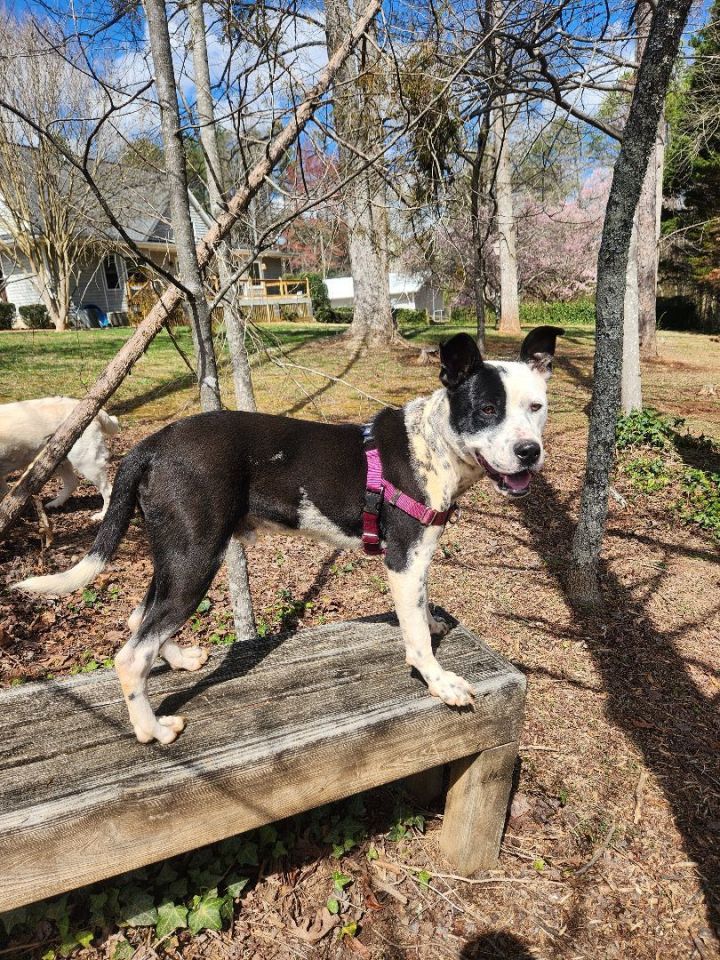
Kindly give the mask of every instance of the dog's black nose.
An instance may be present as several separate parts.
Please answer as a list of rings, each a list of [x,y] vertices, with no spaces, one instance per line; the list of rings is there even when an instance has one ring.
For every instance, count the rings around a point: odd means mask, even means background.
[[[514,447],[514,452],[518,459],[525,467],[529,467],[536,463],[540,456],[541,452],[541,447],[536,441],[520,441]]]

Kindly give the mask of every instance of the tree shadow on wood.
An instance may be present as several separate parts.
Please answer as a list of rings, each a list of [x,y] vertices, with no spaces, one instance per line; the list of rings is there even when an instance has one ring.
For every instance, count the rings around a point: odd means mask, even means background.
[[[694,621],[679,629],[659,630],[654,624],[643,602],[639,602],[606,565],[602,571],[606,604],[604,612],[589,616],[574,602],[565,582],[566,560],[574,528],[571,517],[554,489],[542,478],[536,478],[532,502],[522,504],[526,526],[583,630],[590,656],[601,675],[608,696],[606,710],[609,721],[619,727],[640,752],[648,769],[654,774],[670,805],[688,857],[696,863],[710,921],[717,933],[720,929],[720,798],[720,719],[717,698],[706,697],[694,683],[686,660],[674,644],[684,632],[698,625]],[[647,596],[660,589],[666,572],[661,568],[648,586]]]

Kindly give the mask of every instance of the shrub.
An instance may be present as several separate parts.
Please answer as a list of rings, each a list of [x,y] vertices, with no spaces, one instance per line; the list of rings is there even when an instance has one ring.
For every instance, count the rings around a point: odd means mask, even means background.
[[[426,325],[428,322],[428,316],[426,311],[422,310],[403,308],[393,308],[393,318],[398,325]]]
[[[294,280],[303,280],[307,279],[309,282],[309,290],[312,306],[314,318],[317,322],[324,323],[329,323],[334,322],[333,311],[329,300],[328,291],[324,281],[320,274],[314,273],[306,273],[295,276],[289,276],[284,279],[291,281]]]
[[[11,330],[16,310],[15,304],[11,303],[0,302],[0,330]]]
[[[41,304],[22,305],[19,309],[19,314],[27,326],[31,329],[52,329],[52,325],[50,321],[46,307]]]
[[[586,325],[595,325],[595,302],[590,299],[580,299],[573,301],[553,301],[549,302],[533,301],[523,301],[520,306],[520,319],[522,324],[535,326],[540,325],[570,326],[579,324]]]
[[[332,309],[332,316],[333,322],[340,323],[352,323],[353,317],[353,307],[337,307]]]

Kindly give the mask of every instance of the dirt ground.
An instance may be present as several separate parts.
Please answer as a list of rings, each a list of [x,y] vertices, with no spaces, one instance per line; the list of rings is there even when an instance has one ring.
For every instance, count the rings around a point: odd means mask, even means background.
[[[546,468],[526,500],[510,504],[483,482],[463,498],[461,521],[447,529],[431,573],[431,597],[518,666],[528,677],[528,695],[516,790],[497,869],[470,882],[449,876],[436,844],[441,815],[433,808],[424,834],[412,829],[400,842],[388,840],[383,792],[366,800],[373,809],[373,834],[339,863],[355,879],[348,892],[359,927],[356,936],[339,939],[336,928],[313,944],[303,922],[322,915],[330,876],[339,865],[319,846],[266,867],[243,896],[230,930],[175,938],[159,947],[139,930],[130,935],[137,957],[236,958],[459,958],[569,958],[660,960],[720,957],[720,570],[716,540],[681,525],[661,501],[639,494],[619,474],[611,507],[605,551],[605,613],[588,620],[567,598],[562,577],[582,481],[591,372],[591,346],[586,336],[570,336],[560,346],[552,392]],[[150,569],[140,524],[133,525],[113,564],[88,596],[33,602],[9,593],[0,594],[0,679],[4,684],[59,675],[110,659],[126,637],[125,619],[144,591]],[[263,630],[275,631],[385,612],[390,608],[380,560],[278,537],[249,549],[253,598]],[[686,417],[693,432],[720,436],[720,350],[715,338],[663,333],[660,358],[644,368],[645,395],[659,409]],[[42,552],[34,517],[30,512],[0,549],[2,582],[66,566],[85,551],[94,537],[89,516],[100,501],[85,485],[53,520],[54,542]],[[349,371],[338,346],[330,341],[296,353],[396,403],[435,386],[436,367],[413,367],[408,351],[397,351],[380,365],[364,357]],[[343,385],[318,386],[312,409],[287,386],[272,390],[273,369],[261,390],[298,416],[315,416],[318,402],[329,419],[366,417],[369,399],[353,404]],[[218,640],[227,629],[226,589],[222,573],[210,591],[211,608],[184,635]],[[113,447],[116,458],[159,422],[130,421]],[[78,953],[80,957],[111,956],[113,937]],[[430,881],[418,883],[418,870],[428,871]],[[368,861],[370,846],[380,857]]]

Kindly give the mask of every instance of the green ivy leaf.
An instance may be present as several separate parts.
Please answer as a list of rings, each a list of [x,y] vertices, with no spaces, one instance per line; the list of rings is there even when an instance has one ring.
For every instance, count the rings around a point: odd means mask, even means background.
[[[334,871],[332,876],[335,888],[339,891],[343,891],[345,887],[352,883],[353,877],[346,875],[339,871]]]
[[[379,859],[379,853],[374,846],[370,846],[366,855],[368,860],[369,861],[373,861]]]
[[[155,926],[158,918],[157,911],[155,907],[153,897],[145,891],[132,887],[126,894],[124,905],[124,916],[119,925],[130,927]]]
[[[340,906],[339,901],[335,898],[329,898],[326,903],[326,907],[331,914],[336,915],[339,913]]]
[[[161,904],[157,909],[158,918],[155,931],[157,938],[161,939],[179,929],[187,928],[188,910],[184,905],[177,905],[170,900]]]
[[[123,938],[116,942],[111,956],[113,960],[130,960],[133,956],[135,952],[135,948],[131,945],[127,939]]]
[[[355,937],[358,929],[358,925],[357,921],[353,920],[341,927],[340,936],[341,938],[345,936],[351,937]]]
[[[249,878],[245,878],[243,877],[228,883],[226,887],[226,892],[231,898],[235,899],[239,897],[242,891],[249,882]]]
[[[417,873],[416,878],[419,884],[424,887],[428,887],[429,883],[433,876],[426,870],[422,870]]]
[[[223,898],[207,895],[198,901],[196,907],[188,914],[188,927],[193,934],[197,934],[200,930],[207,929],[218,931],[222,929],[222,921],[220,910],[223,904]]]
[[[50,949],[41,955],[41,960],[56,960],[57,955],[54,949]]]
[[[206,596],[199,604],[195,611],[198,613],[204,613],[208,611],[211,606],[211,601]]]
[[[80,931],[74,934],[76,943],[88,949],[94,938],[94,931]]]

